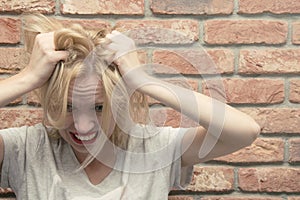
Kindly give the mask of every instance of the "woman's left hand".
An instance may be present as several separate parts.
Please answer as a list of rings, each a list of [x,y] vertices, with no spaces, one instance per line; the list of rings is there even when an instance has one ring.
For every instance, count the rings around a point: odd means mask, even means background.
[[[128,72],[132,69],[139,66],[140,64],[138,58],[137,50],[135,44],[135,43],[132,39],[125,35],[115,30],[111,32],[113,33],[107,34],[106,38],[110,40],[110,42],[107,46],[109,50],[111,50],[116,53],[112,62],[117,62],[115,63],[119,65],[119,69],[121,73],[121,75],[123,75]]]
[[[145,79],[143,75],[147,75],[139,68],[141,64],[140,63],[138,57],[137,49],[136,48],[135,43],[132,39],[125,35],[117,31],[112,31],[112,33],[107,35],[106,38],[111,41],[110,42],[107,47],[107,48],[115,53],[114,59],[110,62],[115,62],[118,66],[119,71],[124,80],[129,87],[134,88],[142,82],[144,82]]]

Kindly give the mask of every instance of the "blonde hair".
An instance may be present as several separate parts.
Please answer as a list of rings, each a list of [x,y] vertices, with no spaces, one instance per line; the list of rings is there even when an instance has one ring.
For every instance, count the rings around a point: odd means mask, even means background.
[[[126,94],[126,89],[116,65],[112,64],[108,65],[106,59],[113,54],[104,48],[107,43],[105,36],[108,30],[87,30],[78,24],[73,24],[66,27],[58,20],[46,17],[38,13],[24,14],[22,18],[23,26],[24,41],[26,50],[31,53],[36,35],[40,33],[50,32],[54,31],[54,41],[56,50],[65,50],[69,51],[69,58],[64,62],[60,61],[49,80],[39,89],[39,97],[41,105],[44,111],[44,119],[48,122],[55,128],[56,132],[49,132],[49,136],[53,138],[59,138],[58,130],[62,128],[65,122],[67,110],[67,99],[70,82],[88,70],[84,64],[87,57],[92,64],[92,70],[100,77],[103,82],[105,93],[105,97],[102,114],[103,118],[102,129],[107,132],[111,124],[109,119],[112,115],[112,107],[111,103],[113,90],[116,84],[121,85],[121,90]],[[130,99],[129,106],[130,114],[134,122],[143,123],[147,123],[148,109],[148,104],[144,95],[138,92],[134,92]],[[125,133],[116,125],[113,130],[110,139],[112,143],[123,149],[127,148],[128,139],[129,135]]]

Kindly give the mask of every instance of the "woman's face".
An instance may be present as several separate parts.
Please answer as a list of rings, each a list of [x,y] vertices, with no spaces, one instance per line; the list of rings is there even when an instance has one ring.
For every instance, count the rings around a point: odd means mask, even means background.
[[[96,139],[100,134],[99,130],[103,103],[105,94],[102,82],[94,75],[87,77],[79,77],[75,80],[71,81],[69,90],[68,94],[67,115],[65,124],[64,129],[59,130],[60,135],[72,146],[74,151],[76,155],[80,154],[85,156],[88,154],[87,145],[93,145],[96,141]]]

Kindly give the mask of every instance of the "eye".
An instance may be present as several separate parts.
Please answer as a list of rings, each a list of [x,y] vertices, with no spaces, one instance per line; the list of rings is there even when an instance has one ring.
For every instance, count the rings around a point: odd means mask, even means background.
[[[72,105],[71,104],[67,104],[67,112],[72,112],[73,108],[72,110]]]
[[[104,105],[95,105],[95,111],[98,112],[102,112],[103,106]]]

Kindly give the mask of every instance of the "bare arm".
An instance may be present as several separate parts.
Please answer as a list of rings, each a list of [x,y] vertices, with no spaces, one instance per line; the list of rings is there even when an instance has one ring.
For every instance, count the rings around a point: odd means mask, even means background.
[[[206,161],[235,151],[251,144],[256,138],[260,132],[260,126],[249,116],[232,107],[205,95],[180,87],[171,84],[149,76],[141,70],[138,70],[139,62],[137,58],[137,53],[134,51],[118,58],[119,69],[123,77],[125,82],[129,88],[136,89],[146,94],[168,106],[184,114],[199,123],[199,127],[191,128],[185,135],[182,142],[182,165],[187,166]],[[114,33],[108,38],[112,40],[111,49],[118,50],[118,46],[117,42],[120,42],[126,38],[117,39],[118,34]]]
[[[52,73],[54,69],[57,62],[61,60],[65,60],[69,54],[65,51],[55,51],[53,38],[55,33],[51,32],[37,35],[31,56],[30,61],[23,71],[9,78],[0,81],[0,108],[6,105],[13,100],[19,97],[28,92],[40,87],[48,80]],[[2,138],[0,135],[0,165],[2,164],[4,147]]]
[[[138,76],[132,71],[132,76],[128,75],[127,79],[131,80],[136,79],[129,85],[135,85],[139,91],[146,94],[196,121],[200,126],[196,128],[192,128],[184,135],[182,146],[183,153],[182,158],[182,163],[186,166],[210,160],[217,157],[231,153],[249,145],[254,141],[260,132],[260,126],[249,116],[232,107],[205,95],[168,83],[139,72]],[[131,61],[127,62],[129,66]]]
[[[24,71],[21,72],[9,78],[0,81],[0,89],[1,87],[0,94],[0,107],[2,107],[6,105],[13,100],[34,89],[35,89],[35,84],[31,82],[32,80],[31,75],[24,70]]]

